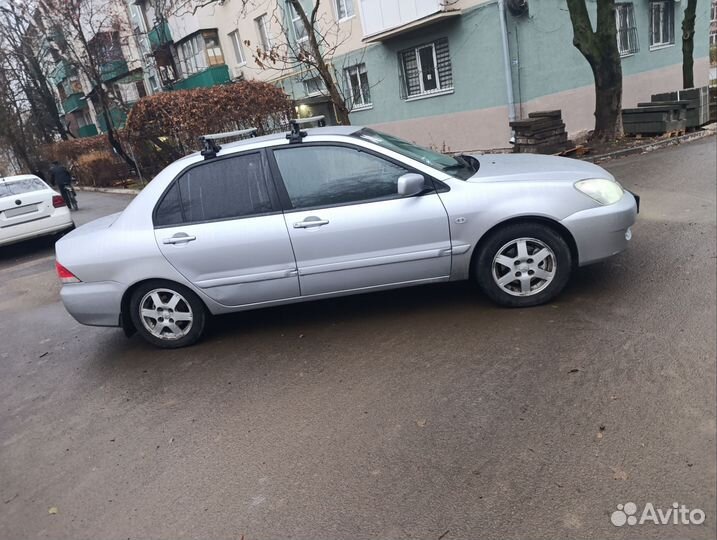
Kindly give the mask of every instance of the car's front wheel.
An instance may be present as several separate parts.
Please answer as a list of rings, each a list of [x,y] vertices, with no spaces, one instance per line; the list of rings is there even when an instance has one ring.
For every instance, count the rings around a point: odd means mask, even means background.
[[[145,340],[158,347],[165,348],[178,348],[190,345],[199,340],[203,333],[206,320],[206,307],[193,291],[183,286],[175,283],[159,280],[153,280],[140,285],[133,293],[130,300],[131,317],[136,329]]]
[[[527,307],[543,304],[551,300],[560,293],[568,281],[572,267],[571,251],[564,238],[552,228],[540,223],[515,223],[498,229],[490,234],[479,248],[477,263],[474,267],[475,278],[482,291],[490,298],[498,304],[509,307]]]

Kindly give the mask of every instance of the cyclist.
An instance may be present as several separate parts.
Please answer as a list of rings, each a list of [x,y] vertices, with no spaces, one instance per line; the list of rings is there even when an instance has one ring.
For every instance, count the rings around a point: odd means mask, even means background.
[[[70,197],[66,189],[71,183],[72,177],[67,168],[55,160],[52,163],[52,167],[50,168],[49,175],[50,183],[58,188],[68,208],[72,208]]]

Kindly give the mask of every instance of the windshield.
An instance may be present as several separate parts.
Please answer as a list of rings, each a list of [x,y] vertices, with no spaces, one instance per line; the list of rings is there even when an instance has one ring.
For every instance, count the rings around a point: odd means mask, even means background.
[[[45,189],[47,188],[46,184],[38,178],[34,177],[28,177],[19,180],[5,181],[0,180],[0,197],[4,197],[14,195],[18,195],[29,192]]]
[[[367,128],[362,128],[351,136],[366,140],[420,162],[447,174],[465,180],[474,175],[477,170],[478,164],[474,158],[466,159],[459,156],[454,157],[436,152],[419,146],[399,138]]]

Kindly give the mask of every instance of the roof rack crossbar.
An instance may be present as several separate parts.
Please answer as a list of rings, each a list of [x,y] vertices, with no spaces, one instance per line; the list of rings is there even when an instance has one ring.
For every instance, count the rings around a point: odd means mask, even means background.
[[[307,132],[301,130],[301,126],[307,124],[316,123],[320,128],[326,125],[324,114],[318,116],[303,118],[293,119],[289,122],[291,131],[285,137],[292,143],[301,143],[303,139],[307,134]]]
[[[252,137],[256,137],[257,128],[252,127],[247,129],[203,135],[199,139],[202,146],[201,155],[206,159],[210,159],[216,157],[217,153],[221,150],[221,146],[217,144],[216,140],[248,135]]]

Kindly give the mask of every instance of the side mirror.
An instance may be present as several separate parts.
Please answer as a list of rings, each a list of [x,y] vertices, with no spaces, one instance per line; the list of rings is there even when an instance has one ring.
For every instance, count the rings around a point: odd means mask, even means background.
[[[397,190],[398,194],[404,197],[407,197],[415,195],[423,191],[425,186],[425,180],[422,175],[415,173],[408,173],[399,177],[397,184]]]

